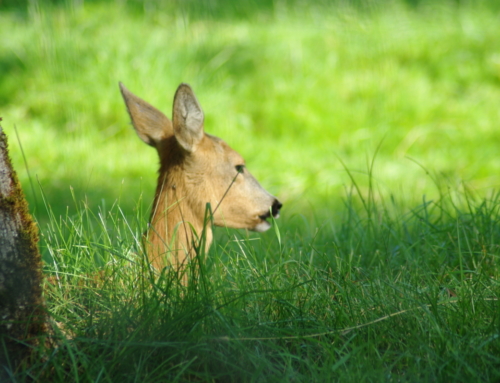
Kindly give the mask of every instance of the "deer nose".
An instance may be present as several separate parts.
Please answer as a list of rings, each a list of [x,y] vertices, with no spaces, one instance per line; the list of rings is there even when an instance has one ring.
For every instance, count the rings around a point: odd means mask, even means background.
[[[272,211],[272,215],[274,218],[278,218],[279,217],[279,213],[282,206],[282,204],[279,200],[275,199],[272,206],[271,211]]]

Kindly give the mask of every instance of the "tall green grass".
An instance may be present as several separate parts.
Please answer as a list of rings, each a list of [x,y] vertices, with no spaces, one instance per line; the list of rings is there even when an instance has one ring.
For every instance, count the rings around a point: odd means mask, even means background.
[[[499,303],[499,216],[498,173],[500,70],[499,10],[496,2],[438,2],[416,1],[319,3],[247,1],[240,6],[220,1],[199,3],[140,1],[29,1],[23,5],[0,2],[0,106],[3,127],[10,135],[13,160],[41,229],[47,307],[53,320],[51,342],[36,349],[32,361],[11,374],[14,381],[140,382],[231,381],[444,381],[498,381],[500,377]],[[241,153],[263,185],[285,202],[282,218],[261,236],[219,228],[209,254],[200,254],[188,269],[190,283],[184,287],[178,274],[169,270],[160,275],[149,269],[141,245],[155,183],[156,155],[133,134],[118,89],[118,81],[168,114],[175,88],[181,81],[192,84],[206,113],[206,131],[221,137]],[[21,142],[16,150],[14,126]]]
[[[167,270],[159,275],[147,267],[140,245],[142,216],[129,222],[118,206],[102,207],[95,212],[83,204],[76,214],[60,220],[53,219],[44,234],[45,244],[46,300],[54,322],[51,347],[35,350],[34,362],[14,375],[16,381],[137,381],[146,382],[169,381],[353,381],[497,381],[500,375],[498,239],[500,235],[500,201],[498,195],[488,199],[477,198],[469,193],[445,194],[437,201],[425,201],[410,209],[398,206],[394,200],[376,201],[378,196],[374,189],[369,198],[353,192],[344,199],[344,208],[337,219],[312,223],[300,215],[289,217],[261,237],[220,232],[209,254],[200,253],[187,270],[190,282],[186,287],[177,273]]]

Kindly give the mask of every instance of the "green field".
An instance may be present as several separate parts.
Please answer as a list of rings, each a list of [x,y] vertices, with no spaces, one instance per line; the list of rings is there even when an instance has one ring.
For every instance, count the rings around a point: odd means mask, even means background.
[[[500,247],[500,4],[496,1],[315,1],[227,0],[195,1],[117,0],[17,1],[0,0],[0,118],[10,141],[10,153],[41,233],[41,247],[47,277],[45,298],[54,323],[54,347],[36,349],[36,361],[13,375],[13,381],[143,382],[228,381],[241,382],[500,381]],[[158,164],[156,152],[139,141],[132,128],[117,85],[119,81],[170,116],[173,94],[181,81],[192,85],[205,112],[205,131],[223,138],[246,158],[249,169],[269,191],[285,202],[281,218],[263,236],[218,228],[214,246],[190,268],[192,284],[181,286],[175,273],[165,273],[159,279],[149,272],[139,245],[152,202]]]

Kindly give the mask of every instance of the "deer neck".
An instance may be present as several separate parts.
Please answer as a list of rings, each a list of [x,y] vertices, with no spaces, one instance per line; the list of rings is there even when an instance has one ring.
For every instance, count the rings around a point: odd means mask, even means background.
[[[150,248],[148,253],[151,263],[159,269],[171,265],[178,268],[187,263],[189,259],[195,255],[195,247],[199,247],[203,232],[205,243],[205,252],[209,249],[213,236],[210,221],[205,222],[205,207],[203,202],[196,199],[195,194],[186,184],[186,178],[181,170],[174,167],[160,172],[155,198],[151,214],[148,240]]]

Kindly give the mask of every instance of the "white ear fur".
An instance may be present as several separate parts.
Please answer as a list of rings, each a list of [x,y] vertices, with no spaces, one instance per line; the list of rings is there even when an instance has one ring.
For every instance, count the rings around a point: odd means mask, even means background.
[[[172,123],[164,114],[148,103],[132,93],[120,82],[119,84],[122,95],[126,105],[134,127],[139,137],[147,144],[151,146],[156,147],[159,142],[165,138],[173,134]]]
[[[203,129],[204,115],[201,107],[190,86],[186,84],[181,84],[177,89],[174,100],[173,113],[173,128],[175,136],[179,144],[186,150],[190,152],[194,152],[199,142],[203,139],[204,133]]]

